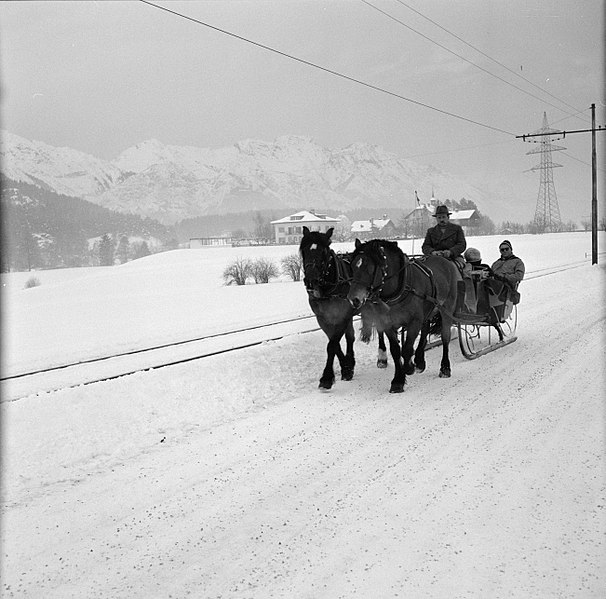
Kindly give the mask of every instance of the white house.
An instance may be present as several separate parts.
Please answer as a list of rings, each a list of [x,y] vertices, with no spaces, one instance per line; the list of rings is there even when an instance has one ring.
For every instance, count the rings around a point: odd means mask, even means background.
[[[385,216],[381,219],[375,219],[354,221],[351,226],[351,232],[353,236],[363,239],[367,239],[381,237],[387,238],[392,237],[396,234],[396,228],[392,220]]]
[[[215,247],[232,246],[232,237],[206,237],[204,238],[190,238],[189,243],[189,249],[195,249],[211,247]]]
[[[480,217],[475,209],[471,209],[467,210],[454,211],[450,217],[451,222],[461,225],[466,235],[474,233],[474,229],[478,227],[480,223]]]
[[[275,242],[278,244],[299,244],[303,234],[303,226],[307,226],[310,230],[315,231],[326,232],[330,227],[335,227],[339,220],[326,215],[304,210],[278,220],[271,221],[274,231]]]
[[[404,235],[407,237],[423,237],[428,228],[435,226],[436,222],[432,217],[436,209],[439,204],[433,202],[433,197],[432,202],[425,204],[420,204],[412,211],[403,218],[404,228]],[[479,216],[477,210],[473,209],[456,211],[449,208],[451,212],[450,221],[461,226],[466,234],[473,234],[474,228],[478,226],[479,222]]]

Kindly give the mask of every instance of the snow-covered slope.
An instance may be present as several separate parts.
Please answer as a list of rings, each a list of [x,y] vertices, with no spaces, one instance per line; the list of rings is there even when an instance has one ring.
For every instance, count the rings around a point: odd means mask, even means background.
[[[605,589],[604,428],[604,267],[587,264],[545,276],[553,265],[582,260],[591,245],[589,233],[512,236],[513,247],[527,262],[527,276],[521,287],[519,338],[514,344],[470,362],[452,345],[453,378],[438,378],[439,349],[428,352],[426,372],[411,376],[404,395],[388,394],[393,368],[377,370],[375,346],[356,342],[356,372],[352,382],[338,380],[330,394],[316,389],[326,356],[326,337],[320,332],[295,336],[240,351],[85,386],[34,395],[0,405],[3,427],[1,596],[7,599],[222,597],[232,599],[337,598],[599,599]],[[220,273],[237,248],[169,251],[134,262],[52,282],[42,270],[42,286],[5,293],[12,356],[22,363],[48,363],[61,354],[85,358],[91,351],[108,352],[130,342],[135,347],[283,317],[309,310],[303,284],[284,281],[236,288],[222,286]],[[500,238],[473,239],[487,260],[494,259]],[[256,254],[289,251],[288,247],[237,249]],[[24,273],[9,273],[1,281],[24,277]]]

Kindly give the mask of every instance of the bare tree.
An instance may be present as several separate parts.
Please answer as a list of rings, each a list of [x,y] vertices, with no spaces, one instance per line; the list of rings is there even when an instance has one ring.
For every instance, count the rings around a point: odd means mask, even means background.
[[[226,267],[223,273],[223,278],[226,285],[236,284],[237,285],[245,285],[248,278],[251,274],[252,264],[249,259],[238,257]]]
[[[273,261],[265,258],[259,258],[252,263],[251,270],[251,274],[256,284],[257,283],[268,283],[270,278],[277,277],[279,273],[277,267]]]
[[[281,259],[281,269],[283,274],[289,277],[294,281],[301,281],[302,265],[301,258],[299,254],[292,254],[285,257]]]

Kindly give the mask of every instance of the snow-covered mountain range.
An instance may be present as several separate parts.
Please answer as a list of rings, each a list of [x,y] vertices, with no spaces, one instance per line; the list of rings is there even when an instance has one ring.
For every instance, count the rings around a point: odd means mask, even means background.
[[[498,202],[470,184],[444,172],[403,159],[376,146],[358,142],[341,149],[330,149],[319,146],[310,138],[298,136],[282,136],[271,142],[252,140],[241,141],[230,147],[217,149],[165,145],[155,140],[149,140],[127,149],[114,160],[106,161],[70,148],[52,146],[2,131],[0,137],[1,173],[12,180],[26,182],[57,193],[82,198],[110,209],[152,218],[170,226],[183,219],[212,214],[219,214],[271,209],[278,211],[316,207],[340,213],[360,208],[414,208],[414,190],[426,199],[433,189],[439,190],[438,199],[473,200],[484,214],[491,215],[491,207]]]

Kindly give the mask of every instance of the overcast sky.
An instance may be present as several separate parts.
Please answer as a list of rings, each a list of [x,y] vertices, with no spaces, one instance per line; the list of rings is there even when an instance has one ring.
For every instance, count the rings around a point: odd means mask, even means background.
[[[186,2],[155,2],[173,11],[396,95],[391,95],[299,62],[141,2],[0,2],[1,127],[15,134],[57,146],[67,146],[110,160],[129,147],[153,137],[166,144],[217,148],[250,138],[271,141],[280,135],[305,135],[328,148],[340,148],[355,142],[368,142],[422,164],[432,164],[480,186],[498,183],[512,195],[523,199],[520,222],[533,219],[540,174],[523,172],[539,163],[539,156],[525,156],[533,146],[514,137],[540,128],[545,111],[550,123],[565,130],[590,128],[590,104],[596,103],[598,125],[606,122],[604,75],[604,2],[600,0],[235,0],[203,0]],[[591,134],[575,134],[558,143],[568,149],[553,156],[564,167],[553,170],[562,220],[588,218],[591,198]],[[604,133],[598,133],[598,156],[604,164]],[[605,191],[604,170],[599,171],[600,197]],[[435,189],[436,197],[448,198],[448,190]],[[432,190],[419,190],[426,198]]]

